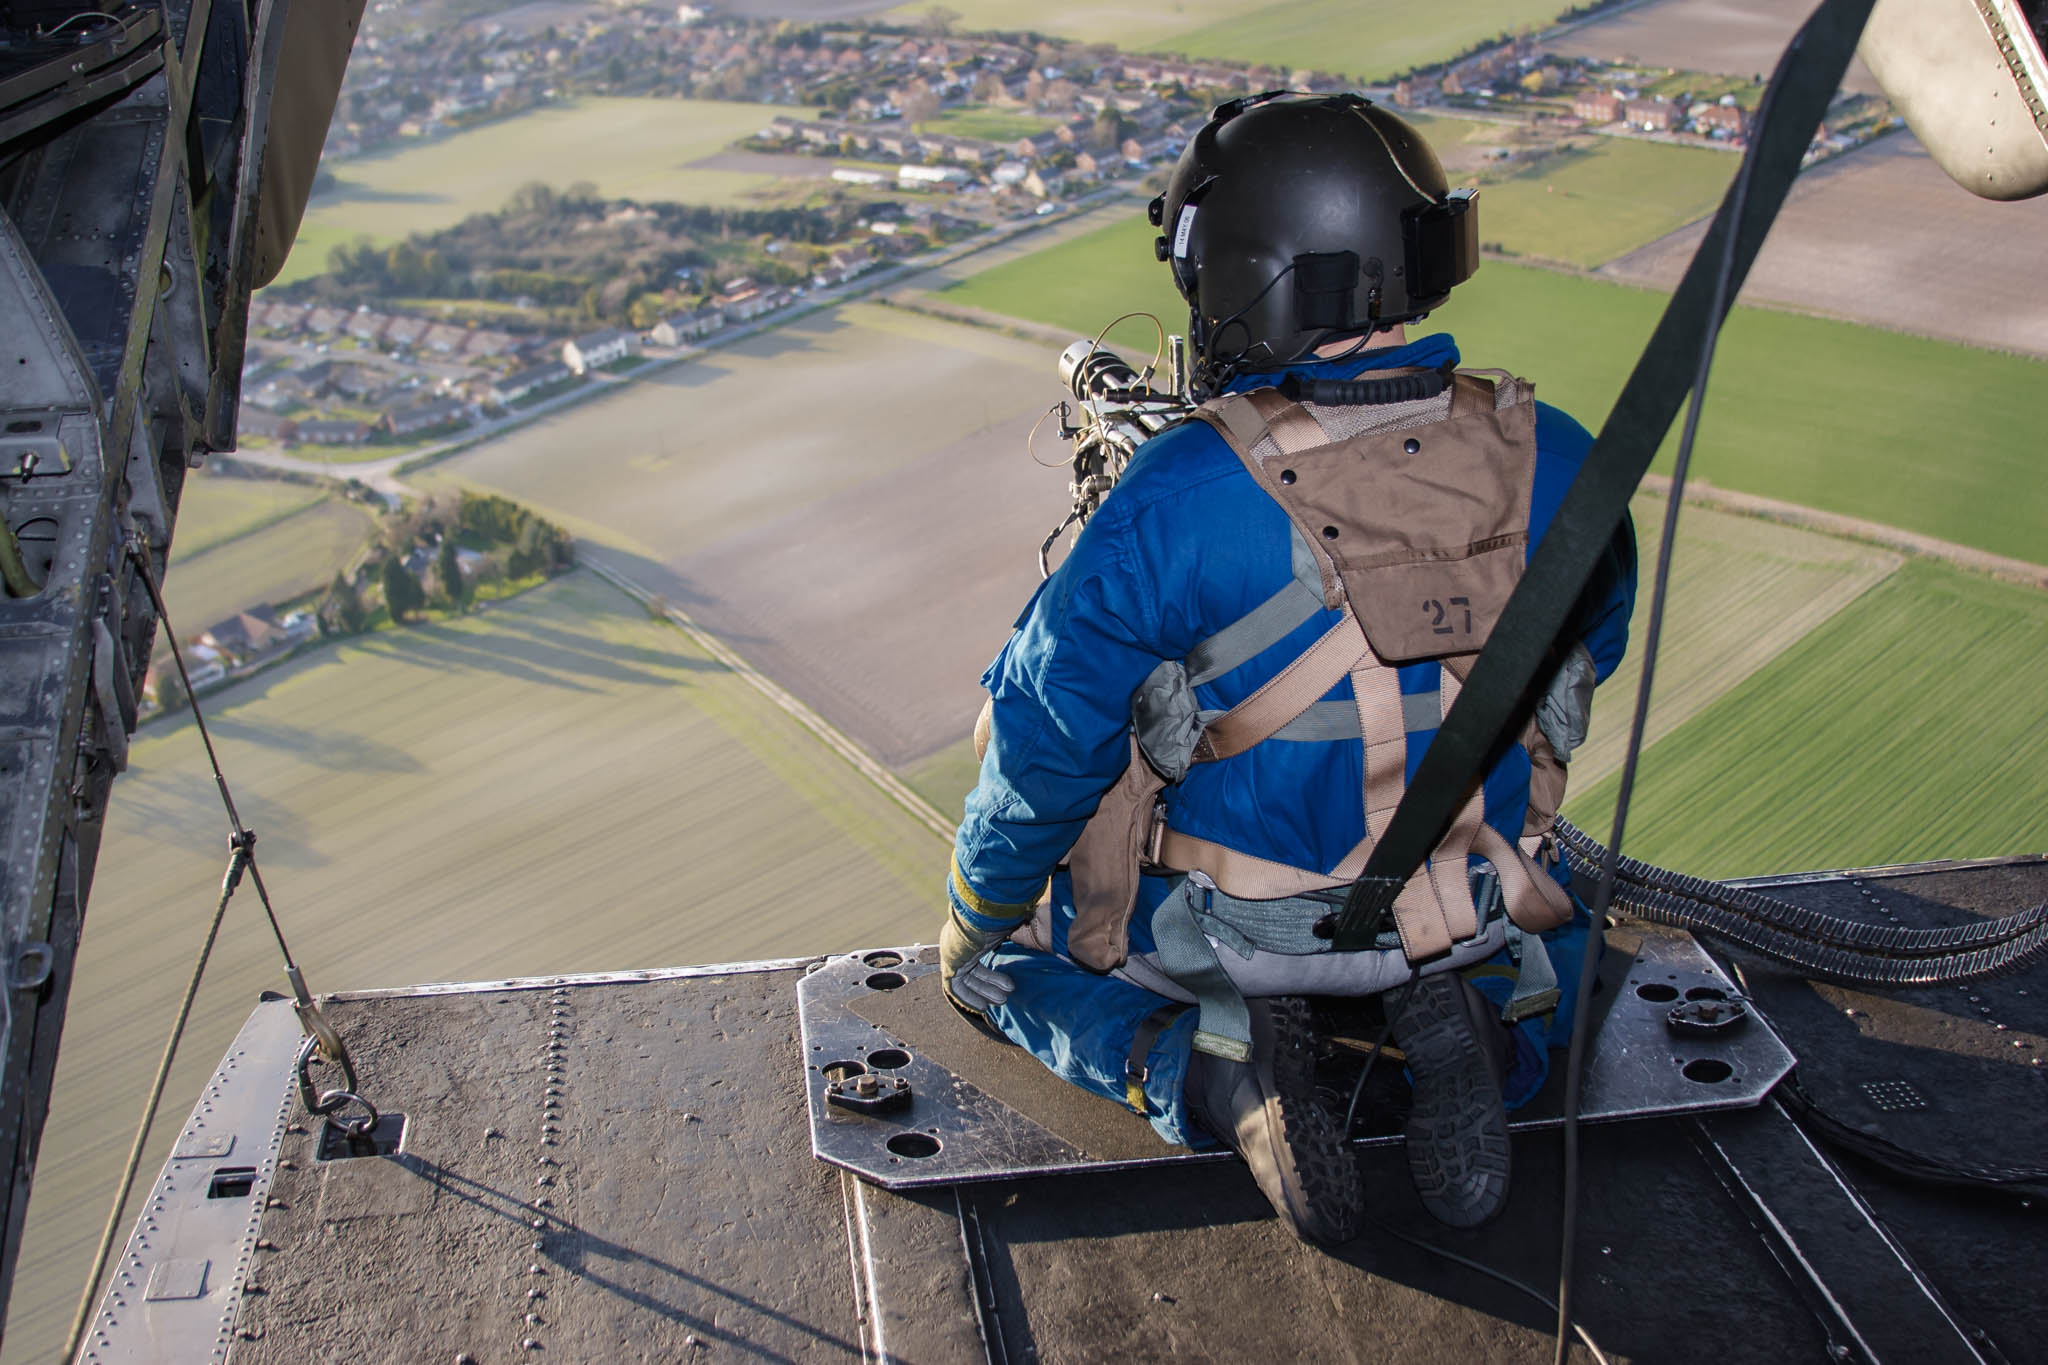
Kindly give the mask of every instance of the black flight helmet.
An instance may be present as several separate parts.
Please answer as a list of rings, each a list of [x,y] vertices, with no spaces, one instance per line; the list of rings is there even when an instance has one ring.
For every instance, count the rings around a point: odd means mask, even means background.
[[[1445,302],[1452,287],[1473,275],[1478,263],[1474,191],[1451,191],[1437,155],[1409,124],[1359,95],[1305,96],[1276,92],[1224,103],[1185,148],[1164,194],[1148,206],[1152,222],[1163,229],[1155,247],[1191,308],[1190,341],[1207,382],[1218,383],[1231,371],[1281,368],[1335,337],[1372,332],[1416,319]]]

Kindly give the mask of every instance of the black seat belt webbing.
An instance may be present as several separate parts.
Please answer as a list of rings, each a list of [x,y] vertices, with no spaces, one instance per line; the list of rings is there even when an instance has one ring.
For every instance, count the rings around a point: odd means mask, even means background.
[[[1736,231],[1733,265],[1721,298],[1724,319],[1799,171],[1804,153],[1843,77],[1874,0],[1824,0],[1787,64],[1775,109],[1745,155],[1754,161],[1746,197],[1727,195],[1457,699],[1346,900],[1332,944],[1341,951],[1371,948],[1373,927],[1436,844],[1496,744],[1515,720],[1525,694],[1625,514],[1629,501],[1693,384],[1707,336],[1706,319],[1713,306],[1728,232]]]

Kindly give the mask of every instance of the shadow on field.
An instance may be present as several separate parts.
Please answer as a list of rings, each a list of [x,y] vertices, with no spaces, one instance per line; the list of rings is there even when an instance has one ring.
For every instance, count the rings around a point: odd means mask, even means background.
[[[286,751],[303,761],[334,770],[400,774],[423,771],[423,766],[410,753],[394,746],[363,735],[342,733],[324,726],[317,732],[298,727],[272,724],[253,720],[235,711],[209,720],[210,729],[217,737]]]
[[[223,870],[227,861],[225,814],[215,785],[197,769],[179,770],[167,764],[165,770],[132,766],[124,776],[121,799],[128,838],[144,840],[158,847],[200,857],[218,857]],[[258,833],[258,865],[308,870],[324,866],[330,861],[315,849],[315,830],[288,807],[269,800],[247,781],[234,788],[239,812],[245,826]],[[232,784],[237,779],[231,755],[222,759]]]
[[[599,651],[572,635],[518,620],[499,620],[489,647],[480,645],[474,635],[434,621],[406,626],[405,643],[382,635],[360,642],[362,648],[394,661],[434,671],[455,672],[473,669],[560,689],[589,692],[599,690],[576,679],[659,687],[673,685],[674,678],[625,664],[619,656],[635,652],[622,648],[617,655]],[[678,669],[711,667],[697,661],[646,651],[635,662],[658,663]]]
[[[638,664],[681,671],[719,671],[723,665],[684,652],[618,644],[607,644],[601,652],[593,650],[589,639],[538,621],[522,620],[502,623],[504,630],[530,638],[543,646],[585,659],[609,665]]]

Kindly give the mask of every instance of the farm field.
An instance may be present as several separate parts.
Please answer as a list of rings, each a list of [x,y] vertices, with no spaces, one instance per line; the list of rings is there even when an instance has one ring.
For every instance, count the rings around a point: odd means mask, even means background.
[[[463,484],[523,501],[590,543],[591,553],[698,620],[889,764],[908,763],[966,732],[979,702],[976,681],[1037,576],[1032,550],[1066,508],[1065,476],[1033,466],[1024,454],[1025,431],[1058,392],[1051,349],[877,305],[852,305],[815,313],[691,361],[629,380],[617,393],[472,448],[407,479],[425,488]]]
[[[1744,285],[1744,299],[1975,344],[2048,356],[2048,267],[2037,245],[2048,238],[2048,198],[2012,203],[1986,201],[1959,190],[1910,134],[1902,131],[1813,168],[1801,176]],[[1605,265],[1600,272],[1621,281],[1673,288],[1705,233],[1701,223],[1686,227]],[[1909,299],[1901,299],[1897,281],[1913,281]]]
[[[184,486],[175,529],[175,548],[180,558],[190,558],[218,545],[282,519],[323,500],[328,495],[319,487],[276,480],[193,474]]]
[[[1198,58],[1228,59],[1337,72],[1366,79],[1389,76],[1413,66],[1445,58],[1493,35],[1528,25],[1543,27],[1566,7],[1560,0],[1468,0],[1453,7],[1422,7],[1393,0],[1307,0],[1250,9],[1222,0],[1177,0],[1166,8],[1123,3],[1096,6],[1061,0],[1023,12],[998,0],[960,0],[945,7],[960,14],[955,31],[1028,29],[1081,41],[1112,43],[1132,51],[1170,52]],[[932,6],[914,0],[880,15],[883,20],[913,24],[921,21]]]
[[[291,515],[200,552],[188,552],[181,537],[174,545],[165,586],[166,604],[183,640],[235,612],[266,603],[281,603],[325,586],[365,542],[374,527],[371,516],[359,506],[329,495]]]
[[[1947,857],[1962,858],[2048,850],[2039,799],[2041,769],[2048,760],[2048,699],[2035,666],[2048,629],[2048,594],[1972,576],[1928,561],[1913,561],[1645,752],[1625,846],[1630,855],[1700,876],[1725,877]],[[1609,777],[1567,804],[1569,818],[1604,840],[1611,824],[1615,779]]]
[[[1647,244],[1713,211],[1740,162],[1731,152],[1613,137],[1595,137],[1581,150],[1564,150],[1513,175],[1484,179],[1479,186],[1479,237],[1484,244],[1497,244],[1510,253],[1589,268]],[[1402,113],[1437,149],[1453,185],[1471,183],[1475,173],[1484,174],[1489,150],[1523,145],[1527,137],[1518,126],[1493,122]]]
[[[793,955],[928,938],[940,912],[945,845],[728,672],[592,575],[576,573],[471,618],[380,633],[301,658],[220,693],[210,704],[214,735],[244,817],[261,835],[262,866],[288,936],[316,991]],[[224,818],[190,722],[146,727],[113,799],[8,1333],[8,1362],[54,1358],[188,962],[218,895]],[[146,1173],[153,1173],[193,1097],[262,989],[283,988],[276,951],[248,888],[235,900],[186,1038]]]
[[[1782,51],[1812,7],[1783,5],[1776,0],[1655,0],[1576,25],[1569,33],[1546,41],[1546,49],[1559,55],[1582,56],[1736,75],[1769,77]],[[1856,93],[1878,93],[1876,81],[1858,57],[1851,62],[1842,87]]]
[[[327,164],[338,185],[314,197],[279,283],[323,273],[331,247],[366,236],[380,243],[397,241],[410,233],[444,228],[476,212],[496,211],[519,186],[536,180],[559,187],[590,180],[605,197],[744,205],[787,194],[808,195],[816,187],[800,177],[786,181],[772,175],[692,168],[690,163],[725,149],[733,140],[762,128],[776,115],[805,115],[804,109],[718,101],[586,97],[414,145]]]
[[[2048,487],[2034,476],[2032,458],[2039,437],[2029,398],[2048,374],[2041,361],[1771,310],[1738,307],[1724,330],[1695,461],[1695,474],[1717,485],[1898,527],[2030,562],[2048,562],[2039,527],[2048,521]],[[1541,396],[1598,427],[1666,302],[1661,293],[1489,260],[1479,276],[1419,330],[1452,330],[1471,363],[1505,366],[1536,379]],[[1140,217],[973,276],[941,297],[1087,334],[1122,310],[1148,307],[1177,328],[1186,311],[1150,252],[1151,230]],[[1658,467],[1668,469],[1669,440]]]
[[[1900,554],[1824,534],[1705,507],[1687,506],[1681,514],[1656,690],[1645,739],[1651,743],[1674,731],[1894,573],[1903,561]],[[1667,502],[1661,497],[1640,493],[1632,503],[1640,563],[1640,593],[1629,651],[1615,674],[1600,686],[1590,735],[1572,761],[1572,787],[1586,791],[1621,767],[1639,677],[1653,571]]]

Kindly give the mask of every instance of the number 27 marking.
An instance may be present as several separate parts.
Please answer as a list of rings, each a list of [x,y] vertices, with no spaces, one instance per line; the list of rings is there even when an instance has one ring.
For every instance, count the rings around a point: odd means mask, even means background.
[[[1472,617],[1468,596],[1453,596],[1446,600],[1430,599],[1424,601],[1423,610],[1430,614],[1433,633],[1440,635],[1458,633],[1470,634],[1472,629]],[[1462,609],[1462,625],[1454,623],[1458,609]]]

